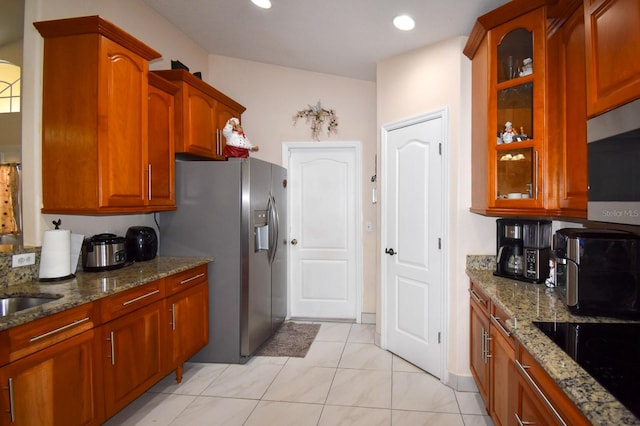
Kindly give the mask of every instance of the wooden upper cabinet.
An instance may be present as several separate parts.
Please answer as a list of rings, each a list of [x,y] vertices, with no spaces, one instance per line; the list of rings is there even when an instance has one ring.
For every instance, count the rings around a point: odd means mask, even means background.
[[[549,38],[548,45],[552,53],[549,57],[548,68],[557,71],[550,76],[550,82],[548,94],[549,112],[548,122],[549,132],[549,163],[552,173],[551,180],[557,184],[555,203],[550,202],[548,208],[559,212],[559,216],[568,217],[587,218],[588,183],[587,178],[587,136],[586,132],[587,108],[584,15],[582,8],[578,7],[560,29]]]
[[[222,130],[228,119],[233,116],[239,118],[246,108],[187,71],[182,69],[175,70],[158,70],[152,72],[176,84],[179,88],[176,98],[176,130],[175,153],[188,154],[211,159],[224,160],[223,151],[225,140],[222,134]]]
[[[148,61],[161,55],[112,24],[96,16],[33,23],[44,39],[42,115],[43,138],[42,147],[43,213],[88,214],[142,212],[149,211],[148,104]]]
[[[563,46],[562,30],[568,19],[581,5],[580,0],[514,0],[478,18],[463,52],[472,60],[472,211],[480,214],[500,216],[573,216],[584,217],[586,213],[586,199],[564,200],[582,190],[583,177],[567,175],[564,160],[573,162],[574,158],[564,157],[559,160],[556,154],[581,149],[586,159],[586,136],[579,128],[586,128],[586,120],[580,123],[580,98],[566,102],[565,91],[573,89],[580,80],[566,81],[563,77],[579,68],[581,62],[567,64],[564,60],[579,56],[582,52],[572,46],[577,38],[569,36],[569,47]],[[566,113],[562,108],[577,106],[578,114]],[[559,58],[561,46],[566,58]],[[578,130],[572,134],[567,124]],[[580,166],[586,170],[586,164],[580,159]],[[572,139],[568,146],[566,137]],[[583,208],[576,207],[584,201]]]
[[[178,90],[177,86],[155,74],[149,73],[148,104],[148,135],[149,187],[149,205],[154,207],[154,210],[166,210],[175,209],[175,95]]]
[[[630,101],[640,98],[640,30],[640,3],[636,0],[584,0],[585,37],[586,41],[588,110],[588,116],[593,117]]]

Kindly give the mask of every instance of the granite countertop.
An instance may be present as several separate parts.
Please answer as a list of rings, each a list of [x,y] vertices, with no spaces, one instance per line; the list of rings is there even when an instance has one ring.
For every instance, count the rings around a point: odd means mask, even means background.
[[[116,270],[101,272],[85,272],[79,269],[73,279],[56,282],[49,282],[31,281],[0,288],[0,297],[27,295],[32,296],[60,296],[60,298],[36,307],[17,312],[0,318],[0,331],[89,302],[165,277],[211,262],[214,259],[207,257],[157,257],[153,260],[142,262],[136,262]]]
[[[511,279],[494,276],[493,269],[483,269],[489,262],[480,263],[468,262],[466,271],[471,280],[481,288],[510,318],[506,323],[506,327],[519,342],[539,363],[558,385],[594,425],[609,425],[613,424],[640,425],[640,420],[617,400],[568,355],[537,328],[533,325],[531,321],[586,322],[626,322],[622,320],[602,317],[585,317],[572,315],[568,310],[558,291],[543,284],[532,284]]]

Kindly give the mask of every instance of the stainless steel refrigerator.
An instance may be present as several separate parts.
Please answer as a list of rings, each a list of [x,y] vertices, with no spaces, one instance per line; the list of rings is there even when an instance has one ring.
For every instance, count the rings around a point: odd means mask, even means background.
[[[287,293],[286,270],[287,259],[286,212],[286,168],[253,158],[231,158],[227,161],[176,161],[176,211],[159,213],[160,256],[210,256],[215,259],[209,266],[209,343],[190,360],[200,362],[243,363],[282,325],[287,313]]]

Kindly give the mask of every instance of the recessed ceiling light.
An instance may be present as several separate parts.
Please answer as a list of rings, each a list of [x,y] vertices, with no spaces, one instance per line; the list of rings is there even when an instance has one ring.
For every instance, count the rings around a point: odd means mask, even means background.
[[[271,8],[271,4],[270,0],[251,0],[252,2],[252,3],[261,8],[267,9]]]
[[[396,16],[393,20],[393,23],[395,27],[401,30],[406,31],[412,30],[415,26],[415,21],[410,16],[406,15],[398,15],[400,16]]]

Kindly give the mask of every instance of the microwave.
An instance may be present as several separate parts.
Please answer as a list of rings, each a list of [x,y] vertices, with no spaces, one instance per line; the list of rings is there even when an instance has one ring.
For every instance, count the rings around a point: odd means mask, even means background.
[[[588,177],[588,220],[635,225],[640,225],[640,99],[612,110],[587,121]]]

